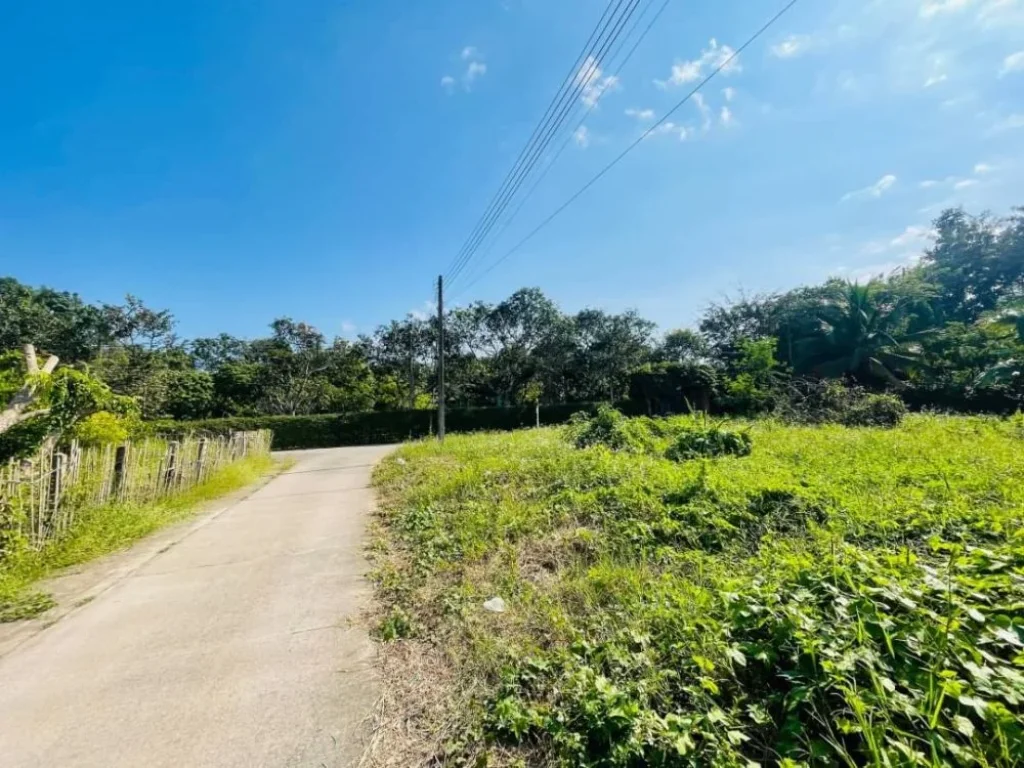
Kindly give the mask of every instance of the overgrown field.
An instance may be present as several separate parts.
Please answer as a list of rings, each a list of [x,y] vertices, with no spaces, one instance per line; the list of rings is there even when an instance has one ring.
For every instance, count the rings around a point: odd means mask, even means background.
[[[125,547],[160,528],[189,517],[204,503],[245,487],[280,466],[268,454],[255,454],[224,466],[200,484],[175,495],[147,504],[110,504],[83,510],[67,535],[49,543],[38,550],[22,546],[9,548],[0,560],[0,622],[29,618],[52,606],[53,602],[49,595],[32,589],[32,584],[62,568],[82,563]]]
[[[376,576],[383,609],[380,626],[396,691],[392,750],[401,764],[585,766],[968,766],[1024,765],[1024,421],[914,416],[895,429],[783,425],[772,421],[729,426],[734,455],[703,459],[691,434],[706,425],[687,418],[616,425],[617,451],[586,437],[595,425],[451,438],[442,446],[427,441],[405,447],[379,467],[375,478],[384,500]],[[482,604],[503,597],[508,610],[491,613]],[[747,429],[750,455],[735,437]]]

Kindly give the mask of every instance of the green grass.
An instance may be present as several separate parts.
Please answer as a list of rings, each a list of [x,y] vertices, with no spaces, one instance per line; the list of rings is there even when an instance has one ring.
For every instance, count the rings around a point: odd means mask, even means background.
[[[282,465],[266,455],[257,455],[240,460],[220,470],[204,482],[179,494],[149,505],[109,505],[83,511],[79,515],[69,535],[47,545],[39,551],[23,548],[0,562],[0,622],[29,618],[53,606],[53,600],[47,595],[31,589],[34,583],[66,567],[86,562],[100,556],[122,549],[162,527],[188,518],[208,502],[250,485],[267,474],[281,469]]]
[[[693,420],[637,421],[643,434],[619,451],[576,447],[560,429],[459,437],[407,446],[380,466],[375,477],[384,499],[376,576],[387,638],[416,637],[437,649],[455,670],[460,694],[435,698],[452,702],[433,756],[444,765],[505,764],[584,766],[1019,765],[1024,755],[1024,442],[1019,423],[994,419],[913,416],[897,429],[787,426],[773,422],[736,425],[751,432],[752,455],[674,462],[662,456]],[[507,614],[486,613],[481,603],[497,594],[508,602]]]

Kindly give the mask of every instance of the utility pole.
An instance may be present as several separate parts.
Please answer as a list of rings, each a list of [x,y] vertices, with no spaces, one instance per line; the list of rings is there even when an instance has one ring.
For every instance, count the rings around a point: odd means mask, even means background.
[[[414,331],[410,321],[408,328],[408,402],[409,410],[415,410],[415,384],[414,361]]]
[[[443,276],[438,277],[438,294],[437,298],[438,310],[438,336],[437,359],[438,381],[438,439],[443,442],[445,435],[445,370],[444,347],[444,315],[443,292]]]

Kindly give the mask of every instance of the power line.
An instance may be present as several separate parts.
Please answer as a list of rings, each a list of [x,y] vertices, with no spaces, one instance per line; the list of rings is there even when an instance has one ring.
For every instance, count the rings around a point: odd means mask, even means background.
[[[629,19],[639,6],[640,0],[630,0],[631,4],[619,19],[611,34],[604,42],[596,54],[592,53],[589,58],[590,66],[586,74],[579,73],[573,92],[563,95],[559,113],[555,121],[532,150],[526,164],[516,177],[496,208],[489,217],[484,227],[472,242],[459,267],[452,275],[453,280],[459,275],[475,255],[514,198],[529,175],[540,160],[551,141],[561,132],[562,127],[572,114],[579,110],[579,100],[586,95],[586,90],[601,75],[600,63],[605,60],[609,49],[616,43]],[[594,101],[600,98],[601,92],[591,95]]]
[[[744,51],[761,37],[777,22],[797,4],[800,0],[791,0],[740,47],[724,60],[705,78],[670,110],[599,172],[520,241],[461,290],[459,295],[463,294],[485,276],[514,254],[571,205],[674,114]]]
[[[577,133],[584,125],[597,105],[596,101],[589,106],[577,125],[573,132],[569,133],[552,159],[546,166],[514,210],[510,217],[506,218],[496,235],[481,256],[481,260],[486,259],[501,236],[516,219],[526,204],[547,177]],[[619,76],[643,41],[663,14],[672,0],[664,0],[657,12],[637,39],[625,57],[617,67],[615,71],[615,77]],[[651,6],[649,5],[634,26],[623,40],[623,44],[627,42]],[[612,55],[612,60],[616,57],[622,46]],[[471,280],[473,275],[468,275]]]
[[[568,109],[596,76],[601,58],[621,32],[622,26],[635,11],[640,0],[610,0],[609,5],[591,36],[570,70],[527,144],[449,270],[447,276],[454,278],[478,247],[481,236],[490,231],[496,217],[500,215],[524,178],[529,174],[543,150],[564,122]]]
[[[546,126],[562,93],[573,77],[578,75],[580,64],[583,62],[603,23],[612,9],[615,0],[609,0],[604,12],[577,57],[570,70],[557,90],[526,144],[523,148],[495,195],[491,200],[467,241],[463,245],[449,269],[449,275],[454,266],[462,256],[470,239],[475,235],[488,213],[496,203],[508,183],[519,167],[534,142]]]
[[[600,74],[600,62],[630,16],[635,10],[640,0],[619,0],[595,42],[585,56],[584,67],[568,74],[573,82],[572,88],[564,89],[556,101],[551,115],[533,142],[526,149],[518,168],[514,168],[491,208],[482,219],[475,232],[467,242],[459,259],[449,274],[453,280],[469,262],[515,195],[525,179],[531,172],[555,134],[560,131],[570,110],[578,98],[585,96],[586,90]],[[624,3],[629,2],[622,14],[615,18]],[[610,27],[612,32],[604,37]]]

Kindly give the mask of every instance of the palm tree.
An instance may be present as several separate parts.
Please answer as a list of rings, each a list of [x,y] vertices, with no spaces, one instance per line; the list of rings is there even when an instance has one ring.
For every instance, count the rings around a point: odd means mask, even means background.
[[[1024,372],[1024,359],[1017,357],[1010,357],[987,368],[974,382],[975,387],[989,387],[1001,385],[1008,385],[1019,381]],[[981,324],[1014,331],[1016,332],[1016,347],[1024,346],[1024,302],[1019,301],[996,311],[982,318]]]
[[[904,333],[909,312],[919,300],[918,296],[887,297],[883,295],[884,285],[876,280],[863,285],[852,281],[839,284],[833,298],[824,300],[814,311],[814,330],[797,343],[795,370],[831,379],[848,375],[860,381],[882,379],[896,386],[905,385],[896,374],[922,365],[920,345],[915,343],[935,333],[931,329],[911,334]]]

